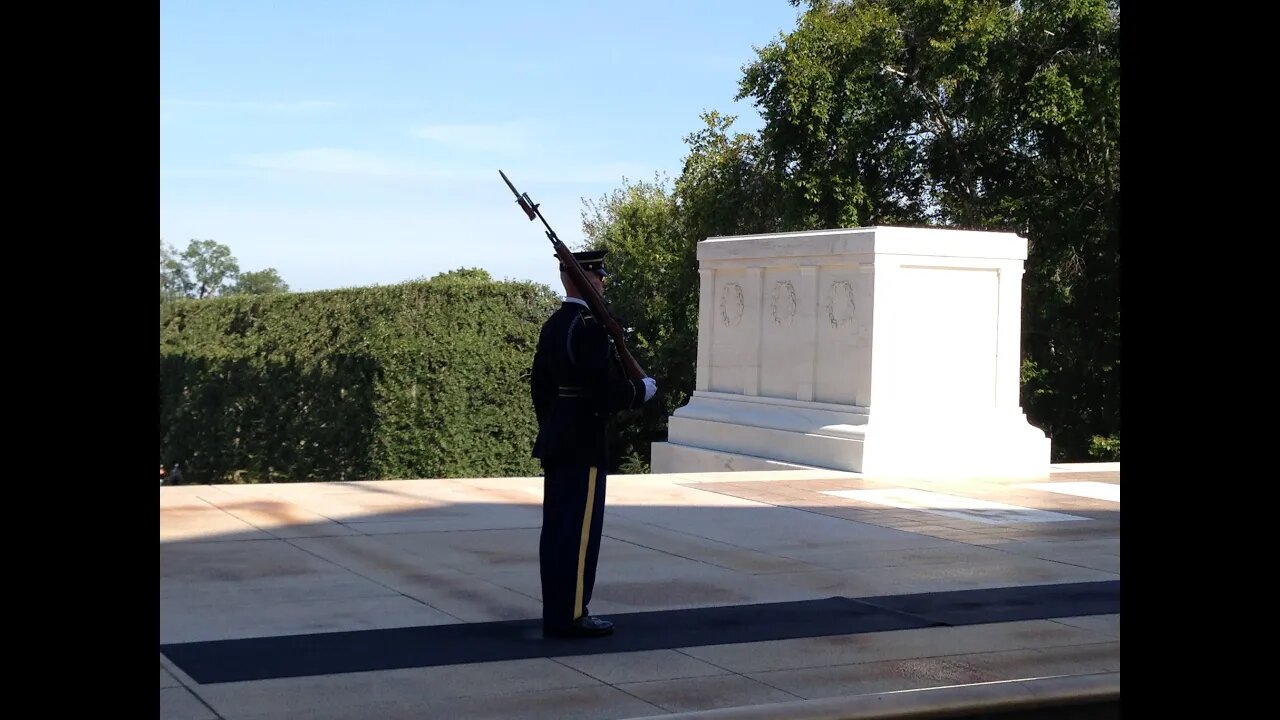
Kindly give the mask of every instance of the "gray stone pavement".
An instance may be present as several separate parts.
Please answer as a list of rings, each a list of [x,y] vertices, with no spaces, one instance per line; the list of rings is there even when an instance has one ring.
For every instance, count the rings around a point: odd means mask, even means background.
[[[1119,466],[1105,465],[1056,466],[1046,477],[994,481],[874,478],[829,470],[610,476],[602,548],[592,615],[829,598],[1119,580]],[[541,478],[476,478],[294,484],[160,487],[160,644],[540,618],[538,560]],[[1119,673],[1119,615],[1088,615],[605,654],[539,658],[201,685],[160,654],[161,720],[281,718],[634,718],[721,708],[776,705],[780,711],[802,700],[1041,677]]]

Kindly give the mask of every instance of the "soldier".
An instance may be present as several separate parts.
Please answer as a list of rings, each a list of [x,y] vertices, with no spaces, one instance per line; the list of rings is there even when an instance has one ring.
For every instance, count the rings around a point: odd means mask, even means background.
[[[588,615],[600,546],[608,459],[608,422],[616,411],[638,408],[656,394],[655,379],[626,380],[621,374],[611,336],[593,314],[562,263],[561,280],[567,294],[562,306],[543,324],[531,372],[531,393],[539,428],[532,454],[541,460],[544,471],[543,523],[539,551],[543,604],[543,634],[552,637],[598,637],[613,633],[613,623]],[[605,250],[573,254],[596,291],[603,296]]]

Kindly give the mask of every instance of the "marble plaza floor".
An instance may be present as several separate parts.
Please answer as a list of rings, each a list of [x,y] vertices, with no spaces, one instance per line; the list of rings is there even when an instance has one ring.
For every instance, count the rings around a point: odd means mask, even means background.
[[[1119,675],[1120,475],[1118,464],[1056,466],[1044,477],[1013,480],[932,480],[875,478],[826,470],[618,476],[608,478],[603,544],[591,613],[617,621],[617,634],[608,640],[543,641],[534,630],[540,617],[538,549],[541,478],[424,479],[373,482],[160,487],[160,715],[163,720],[299,718],[633,718],[750,707],[757,717],[799,717],[819,704],[839,718],[838,703],[889,692],[1047,678],[1116,681]]]

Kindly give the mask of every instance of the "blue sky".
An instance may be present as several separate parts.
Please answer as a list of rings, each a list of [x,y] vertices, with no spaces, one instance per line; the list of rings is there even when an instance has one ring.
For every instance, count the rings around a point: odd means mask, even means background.
[[[163,0],[160,15],[160,236],[181,251],[191,239],[211,239],[228,246],[244,271],[275,267],[294,291],[399,283],[460,267],[483,267],[496,278],[535,280],[559,289],[555,262],[540,224],[527,221],[498,174],[500,168],[539,204],[557,234],[573,249],[581,243],[582,198],[597,199],[630,180],[650,180],[659,171],[676,178],[688,149],[683,138],[698,129],[704,109],[740,116],[734,129],[758,130],[759,114],[750,101],[734,102],[743,66],[757,57],[754,50],[794,27],[798,11],[785,0],[649,0],[640,3],[575,0],[468,2],[373,0],[226,0]]]

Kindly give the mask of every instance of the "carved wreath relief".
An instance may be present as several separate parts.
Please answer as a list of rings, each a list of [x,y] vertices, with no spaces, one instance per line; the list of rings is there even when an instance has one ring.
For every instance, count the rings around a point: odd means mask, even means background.
[[[725,326],[732,327],[740,325],[745,306],[742,288],[736,283],[729,283],[724,286],[721,294],[720,307],[720,313],[722,322]]]
[[[774,286],[772,298],[772,315],[776,324],[782,326],[790,326],[794,319],[797,308],[797,298],[793,284],[789,281],[777,281]]]
[[[832,326],[838,328],[846,325],[853,321],[855,310],[855,305],[853,289],[848,281],[832,282],[829,292],[827,307],[829,320]]]

